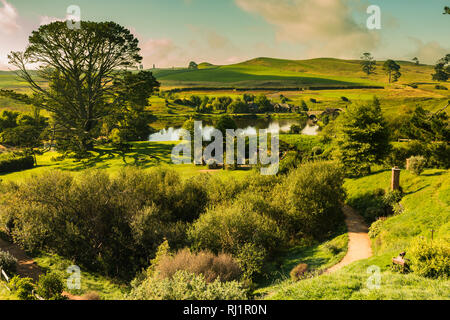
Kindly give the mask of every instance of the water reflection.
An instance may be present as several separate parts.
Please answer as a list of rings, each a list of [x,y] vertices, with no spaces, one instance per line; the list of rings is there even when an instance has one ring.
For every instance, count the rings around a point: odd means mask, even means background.
[[[299,122],[295,120],[275,120],[258,119],[254,120],[237,120],[236,123],[239,129],[243,130],[245,135],[256,135],[258,129],[267,129],[268,133],[288,132],[292,125],[299,125]],[[159,131],[149,137],[149,141],[154,142],[179,141],[180,137],[181,127],[174,127],[172,126]],[[205,124],[202,129],[203,139],[208,141],[211,140],[211,134],[214,127],[210,124]],[[318,131],[318,126],[307,124],[305,128],[303,129],[302,134],[309,135],[317,135]]]

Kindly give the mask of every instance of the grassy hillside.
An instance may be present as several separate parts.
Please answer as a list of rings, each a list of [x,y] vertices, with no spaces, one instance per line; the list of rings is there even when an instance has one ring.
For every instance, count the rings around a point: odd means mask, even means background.
[[[382,70],[383,61],[377,62],[377,70],[375,74],[368,76],[362,72],[359,60],[344,60],[329,58],[323,58],[307,60],[289,60],[266,58],[259,58],[232,65],[218,66],[202,63],[198,70],[180,69],[154,69],[155,74],[164,86],[215,86],[256,87],[279,87],[338,86],[382,86],[387,85],[387,77]],[[418,65],[408,62],[399,62],[403,76],[399,83],[431,82],[432,66]]]
[[[323,275],[319,277],[295,283],[289,282],[276,290],[271,292],[270,299],[441,299],[450,298],[450,280],[434,280],[421,277],[414,274],[399,274],[390,270],[391,258],[398,255],[402,251],[408,251],[409,245],[421,238],[431,239],[431,230],[435,230],[434,238],[443,239],[450,241],[450,171],[440,170],[427,170],[419,178],[403,170],[401,182],[405,195],[401,202],[405,209],[403,213],[390,217],[385,221],[379,234],[373,241],[374,254],[372,258],[354,263],[331,275]],[[364,178],[348,180],[346,184],[350,202],[373,190],[389,186],[390,171],[383,171]],[[381,271],[381,289],[369,290],[366,284],[371,274],[366,270],[371,266],[378,266]]]

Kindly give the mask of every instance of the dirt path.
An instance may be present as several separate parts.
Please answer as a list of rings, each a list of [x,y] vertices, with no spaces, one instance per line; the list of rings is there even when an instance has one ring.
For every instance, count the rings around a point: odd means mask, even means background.
[[[343,207],[343,211],[346,217],[345,222],[347,226],[348,230],[349,239],[348,250],[346,255],[341,262],[328,269],[325,273],[332,273],[356,261],[369,258],[373,255],[372,251],[370,239],[368,235],[368,229],[362,217],[352,208],[346,205]]]
[[[9,243],[1,239],[0,240],[0,250],[8,252],[14,257],[18,260],[17,269],[17,274],[22,277],[32,278],[35,283],[39,280],[39,276],[44,273],[39,267],[35,261],[26,254],[24,250],[19,247],[18,245]],[[83,298],[79,296],[75,296],[67,292],[63,292],[63,295],[67,297],[70,300],[83,300]]]

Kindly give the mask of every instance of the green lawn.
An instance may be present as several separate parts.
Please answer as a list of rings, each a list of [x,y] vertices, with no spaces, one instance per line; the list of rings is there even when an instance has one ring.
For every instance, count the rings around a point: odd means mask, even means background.
[[[22,181],[31,176],[39,174],[47,170],[58,170],[69,171],[75,173],[88,169],[93,168],[106,170],[110,173],[114,174],[123,168],[129,166],[136,166],[145,170],[158,166],[167,166],[179,173],[184,178],[188,178],[202,173],[209,168],[205,166],[197,166],[193,164],[186,164],[176,165],[172,163],[171,156],[172,149],[177,144],[174,142],[136,142],[132,144],[132,149],[124,154],[119,152],[108,146],[100,147],[96,148],[93,158],[87,160],[77,161],[73,159],[68,159],[58,160],[59,155],[57,152],[48,152],[43,155],[37,156],[37,166],[33,169],[7,174],[0,175],[0,179],[6,181]],[[210,173],[220,177],[225,176],[230,176],[238,178],[246,176],[249,172],[244,170],[229,171],[225,170],[218,170]]]

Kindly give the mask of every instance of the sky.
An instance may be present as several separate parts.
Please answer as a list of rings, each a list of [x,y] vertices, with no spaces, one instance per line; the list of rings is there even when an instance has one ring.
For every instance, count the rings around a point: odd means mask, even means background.
[[[309,58],[330,57],[352,59],[360,57],[362,52],[370,52],[379,60],[390,58],[400,60],[410,60],[417,56],[421,62],[432,64],[450,51],[450,16],[442,14],[444,6],[450,6],[450,0],[250,0],[50,0],[0,0],[0,71],[9,69],[7,55],[10,51],[22,51],[26,48],[28,36],[41,25],[65,18],[70,5],[80,6],[82,20],[97,21],[114,21],[130,29],[139,40],[145,67],[158,67],[187,66],[189,61],[208,62],[215,64],[230,64],[258,57],[269,57],[300,60]],[[381,8],[381,30],[369,30],[365,24],[369,16],[367,9],[372,4]]]

